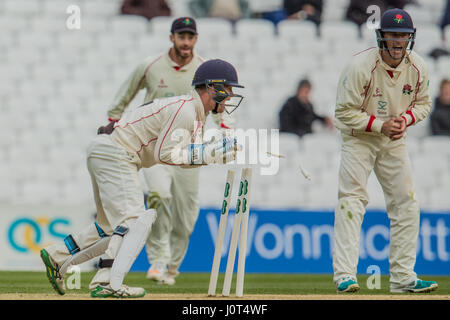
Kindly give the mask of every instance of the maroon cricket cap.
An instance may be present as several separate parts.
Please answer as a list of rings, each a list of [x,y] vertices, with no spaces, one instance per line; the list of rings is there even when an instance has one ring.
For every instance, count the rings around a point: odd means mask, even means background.
[[[197,34],[196,23],[194,19],[189,17],[182,17],[174,20],[172,24],[171,31],[172,34],[176,33],[189,32],[195,34]]]

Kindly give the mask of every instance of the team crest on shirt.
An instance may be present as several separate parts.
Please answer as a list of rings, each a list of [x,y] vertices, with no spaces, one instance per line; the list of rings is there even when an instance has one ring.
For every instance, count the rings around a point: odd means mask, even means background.
[[[164,79],[161,78],[159,84],[158,83],[158,88],[166,88],[169,87],[165,84]]]
[[[386,108],[388,104],[386,101],[380,101],[382,100],[378,101],[378,107],[377,111],[378,115],[387,115],[387,111]]]
[[[402,93],[406,95],[406,94],[409,95],[413,92],[413,90],[411,86],[412,85],[406,84],[405,84],[403,88]]]
[[[386,110],[387,102],[383,101],[378,101],[378,109],[381,110]]]

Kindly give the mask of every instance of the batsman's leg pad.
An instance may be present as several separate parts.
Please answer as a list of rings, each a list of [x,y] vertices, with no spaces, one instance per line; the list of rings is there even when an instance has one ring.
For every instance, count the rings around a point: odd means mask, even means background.
[[[107,232],[103,231],[98,224],[90,224],[88,227],[84,228],[81,232],[72,234],[66,237],[63,242],[59,242],[45,248],[48,253],[57,264],[61,266],[69,259],[81,251],[89,247],[97,242],[102,239],[102,235],[107,237]]]
[[[113,264],[114,260],[115,259],[104,259],[100,258],[98,266],[100,268],[111,268]]]
[[[102,238],[97,242],[89,247],[73,255],[62,265],[59,272],[63,275],[66,273],[70,266],[74,265],[78,265],[92,259],[97,257],[105,252],[108,247],[111,237],[107,235],[107,237]]]
[[[108,236],[104,230],[99,226],[97,222],[92,225],[90,225],[80,233],[67,236],[64,241],[68,250],[71,255],[73,255],[84,249],[89,247],[104,237]]]
[[[80,250],[80,248],[76,242],[71,234],[70,234],[64,238],[64,242],[70,254],[73,255],[79,252]]]
[[[110,284],[113,290],[119,290],[122,285],[123,279],[130,269],[133,263],[142,249],[147,239],[156,215],[156,210],[150,209],[141,214],[130,227],[128,233],[124,236],[123,241],[120,247],[111,269]]]
[[[128,227],[121,225],[114,229],[113,234],[110,238],[106,249],[102,253],[104,252],[104,258],[100,258],[99,265],[99,269],[89,285],[90,290],[96,289],[97,285],[108,283],[110,282],[110,272],[112,264],[115,258],[122,243],[123,238],[128,231]],[[111,261],[111,263],[105,264],[104,261]]]
[[[97,222],[94,223],[94,224],[97,230],[98,234],[100,237],[101,238],[109,237],[108,236],[108,234],[101,228]]]

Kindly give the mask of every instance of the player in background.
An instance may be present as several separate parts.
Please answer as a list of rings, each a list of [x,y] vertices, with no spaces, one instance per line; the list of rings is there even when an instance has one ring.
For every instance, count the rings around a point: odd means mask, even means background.
[[[62,241],[41,250],[41,257],[46,267],[46,274],[54,289],[61,295],[65,294],[64,275],[70,266],[79,264],[104,254],[99,263],[100,268],[91,282],[91,297],[101,298],[116,297],[141,297],[145,295],[144,288],[123,286],[123,280],[146,242],[156,215],[155,209],[146,210],[143,199],[143,192],[138,172],[142,168],[147,168],[159,163],[186,168],[214,163],[221,164],[234,160],[238,147],[236,138],[228,136],[220,140],[203,143],[204,126],[206,118],[212,110],[222,114],[227,106],[237,108],[243,97],[233,94],[233,87],[242,87],[238,82],[237,72],[231,64],[225,61],[217,59],[205,62],[196,70],[192,84],[196,87],[185,95],[156,100],[124,113],[118,122],[111,122],[107,127],[100,130],[98,136],[88,145],[87,158],[87,165],[91,178],[97,210],[97,221],[80,232],[69,235]]]
[[[399,9],[386,10],[382,16],[380,26],[376,31],[378,47],[369,49],[356,55],[352,61],[341,74],[338,85],[335,118],[336,127],[341,131],[342,147],[339,177],[338,203],[335,212],[333,265],[335,282],[338,292],[354,292],[359,290],[356,276],[359,253],[360,230],[366,206],[369,201],[366,187],[370,172],[374,172],[383,189],[390,225],[390,292],[428,292],[437,289],[437,282],[420,280],[414,271],[419,225],[420,210],[414,189],[405,138],[407,127],[414,125],[428,116],[431,108],[431,100],[429,94],[428,70],[422,58],[412,50],[415,38],[415,30],[411,17],[406,11]]]
[[[147,278],[171,285],[175,283],[175,277],[179,274],[178,269],[184,258],[190,237],[199,213],[198,189],[199,185],[199,168],[187,170],[178,167],[159,164],[143,170],[144,177],[149,189],[148,205],[157,208],[157,218],[153,225],[146,247],[148,259],[151,265],[147,273]],[[146,89],[145,103],[160,98],[181,95],[190,91],[195,70],[204,60],[194,50],[198,37],[195,19],[188,17],[181,17],[173,21],[171,28],[170,41],[174,44],[169,50],[153,57],[148,58],[139,65],[122,85],[108,113],[110,121],[118,121],[139,90]],[[233,118],[227,114],[213,113],[215,123],[225,130],[233,126]]]

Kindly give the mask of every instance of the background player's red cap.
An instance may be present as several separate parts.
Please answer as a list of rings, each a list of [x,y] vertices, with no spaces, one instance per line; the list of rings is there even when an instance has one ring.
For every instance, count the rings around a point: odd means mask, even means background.
[[[189,17],[182,17],[174,20],[172,24],[171,31],[172,34],[176,33],[189,32],[195,34],[197,34],[196,23],[194,19]]]

